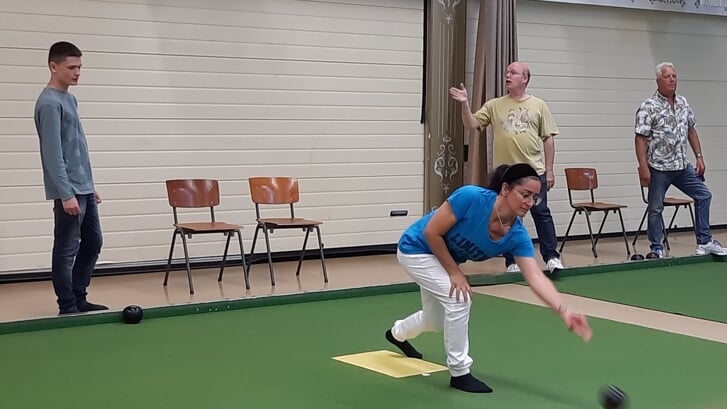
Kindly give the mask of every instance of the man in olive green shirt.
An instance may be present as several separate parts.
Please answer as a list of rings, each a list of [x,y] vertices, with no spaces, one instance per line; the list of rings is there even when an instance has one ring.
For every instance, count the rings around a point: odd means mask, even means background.
[[[535,169],[541,178],[541,192],[532,207],[531,212],[538,236],[541,254],[551,275],[564,268],[557,250],[557,237],[551,213],[547,205],[547,192],[554,184],[553,164],[555,151],[554,138],[559,132],[558,128],[546,103],[542,100],[527,93],[526,89],[530,79],[530,71],[526,63],[514,62],[508,66],[506,73],[506,95],[488,101],[473,115],[469,104],[467,91],[462,83],[459,88],[453,87],[449,90],[453,99],[461,103],[461,115],[465,128],[484,130],[489,124],[493,128],[493,168],[503,164],[527,163]],[[520,271],[512,255],[505,254],[508,273]]]

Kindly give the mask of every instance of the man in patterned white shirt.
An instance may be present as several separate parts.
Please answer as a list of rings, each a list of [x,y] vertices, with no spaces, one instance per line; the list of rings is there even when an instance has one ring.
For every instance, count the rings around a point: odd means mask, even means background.
[[[663,62],[656,66],[657,91],[642,103],[636,113],[635,134],[635,151],[639,166],[639,176],[643,184],[649,186],[648,197],[648,219],[647,230],[651,250],[646,257],[651,259],[663,257],[664,253],[661,243],[664,235],[662,214],[665,193],[672,184],[695,201],[695,229],[697,245],[696,255],[710,254],[727,255],[727,249],[712,238],[709,220],[710,205],[712,196],[704,181],[705,164],[700,142],[695,126],[695,116],[685,97],[676,94],[677,82],[677,73],[673,63]],[[696,168],[687,160],[687,141],[691,147],[696,157]]]

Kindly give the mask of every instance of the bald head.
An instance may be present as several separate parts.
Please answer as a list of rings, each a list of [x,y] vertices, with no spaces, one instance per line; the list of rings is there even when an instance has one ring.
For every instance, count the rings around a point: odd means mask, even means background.
[[[511,69],[518,72],[522,74],[525,80],[526,86],[529,81],[530,77],[530,70],[528,65],[524,63],[519,61],[514,61],[516,62],[511,63],[507,70]]]
[[[530,68],[524,63],[517,61],[509,65],[505,73],[505,85],[507,90],[510,95],[519,96],[524,94],[530,79]]]

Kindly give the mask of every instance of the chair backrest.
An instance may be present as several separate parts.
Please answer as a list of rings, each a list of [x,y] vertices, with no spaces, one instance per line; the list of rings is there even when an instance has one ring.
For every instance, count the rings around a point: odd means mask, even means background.
[[[596,169],[592,168],[566,168],[565,170],[567,186],[569,190],[593,190],[598,188],[598,181]]]
[[[166,181],[167,194],[169,203],[173,208],[189,208],[214,207],[220,204],[220,194],[218,181],[211,179],[175,179]]]
[[[299,202],[299,188],[297,179],[289,177],[252,177],[248,179],[252,201],[256,204],[291,204]]]

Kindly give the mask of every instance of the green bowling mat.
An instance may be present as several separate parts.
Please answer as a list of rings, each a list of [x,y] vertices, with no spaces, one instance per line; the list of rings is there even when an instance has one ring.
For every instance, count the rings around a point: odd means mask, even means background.
[[[556,282],[558,289],[565,293],[688,316],[727,323],[727,262],[703,262],[698,263],[629,270],[627,269],[600,274],[590,274],[565,277]]]
[[[447,371],[398,379],[334,360],[334,356],[394,348],[382,336],[394,320],[420,308],[419,293],[404,293],[254,308],[202,314],[146,319],[137,325],[114,323],[0,335],[0,360],[2,364],[3,408],[99,409],[235,409],[244,408],[267,409],[294,408],[327,409],[415,408],[500,409],[574,409],[597,408],[596,393],[602,385],[613,383],[630,394],[633,408],[684,409],[718,409],[726,402],[727,345],[599,319],[592,319],[595,337],[588,345],[566,330],[556,315],[544,308],[483,295],[475,295],[470,325],[470,343],[474,374],[488,382],[496,391],[490,395],[469,394],[449,388]],[[445,363],[441,333],[428,333],[412,341],[428,361]]]

